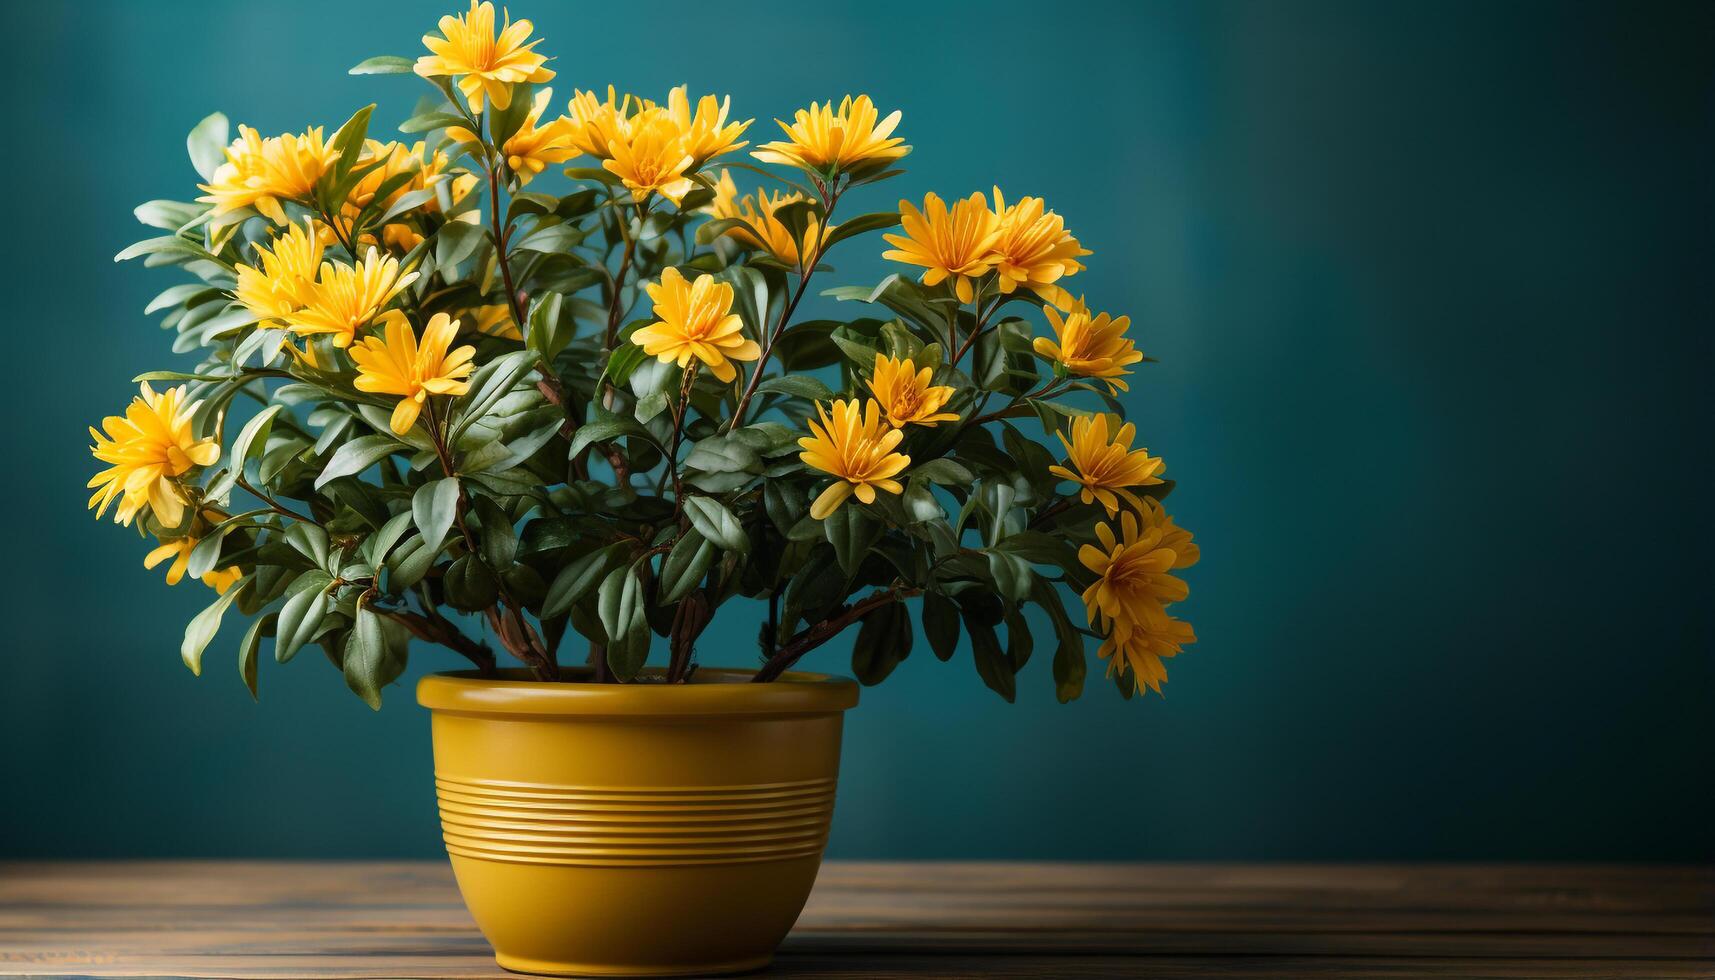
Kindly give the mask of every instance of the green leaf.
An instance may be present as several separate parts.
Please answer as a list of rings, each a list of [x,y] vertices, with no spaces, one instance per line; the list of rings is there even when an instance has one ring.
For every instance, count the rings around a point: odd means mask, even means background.
[[[408,510],[394,515],[373,535],[366,541],[366,557],[371,566],[378,567],[383,564],[394,547],[408,531],[413,523],[413,513]]]
[[[457,559],[447,570],[443,581],[447,602],[455,608],[465,612],[473,612],[493,605],[498,595],[498,583],[492,571],[476,555],[466,554]]]
[[[974,484],[976,478],[968,469],[956,461],[944,457],[931,460],[912,468],[908,471],[911,476],[944,486],[956,486],[968,488]]]
[[[1005,610],[1004,621],[1007,627],[1007,655],[1013,675],[1021,671],[1028,661],[1033,651],[1033,638],[1028,625],[1020,611],[1020,606],[1008,605]]]
[[[251,576],[246,576],[227,590],[209,606],[195,616],[187,626],[181,646],[181,659],[194,674],[200,675],[202,654],[218,631],[225,611],[251,583]]]
[[[964,617],[966,630],[970,637],[976,669],[985,684],[1010,703],[1016,699],[1016,682],[1010,660],[1001,649],[993,624],[985,618],[966,610]]]
[[[459,495],[459,486],[457,478],[447,477],[424,484],[413,493],[411,513],[413,521],[421,534],[426,545],[436,549],[443,543],[456,518]]]
[[[857,235],[898,226],[900,222],[899,212],[879,212],[860,215],[838,223],[828,234],[824,241],[823,248],[824,252],[834,244]]]
[[[960,633],[959,612],[955,604],[945,596],[935,592],[925,592],[923,596],[922,620],[924,633],[936,657],[943,662],[950,660],[955,653]]]
[[[725,505],[711,497],[701,496],[688,496],[684,502],[685,513],[699,532],[716,545],[743,554],[748,553],[750,546],[749,538],[739,521]]]
[[[229,123],[225,115],[216,111],[203,119],[189,133],[187,139],[187,150],[194,168],[204,181],[212,181],[216,170],[225,160],[225,151],[229,142]]]
[[[152,200],[136,207],[133,212],[138,221],[145,225],[173,232],[188,225],[203,214],[208,205],[178,202],[166,200]],[[209,289],[206,284],[185,284],[176,288],[195,294]],[[145,309],[146,313],[156,312],[158,308]]]
[[[728,435],[705,438],[694,445],[683,463],[686,467],[709,473],[760,473],[761,461],[759,454],[742,440]]]
[[[329,538],[325,530],[317,525],[300,522],[292,525],[284,534],[286,542],[312,562],[317,567],[326,568],[329,562],[330,552]]]
[[[335,581],[327,572],[318,569],[304,572],[289,586],[289,595],[279,614],[275,655],[277,662],[284,663],[290,660],[300,648],[315,636],[323,621],[331,601],[326,589]]]
[[[908,610],[902,602],[894,601],[878,607],[864,617],[853,646],[852,665],[854,674],[863,685],[872,686],[881,682],[910,654],[913,641],[913,633]]]
[[[562,318],[563,296],[555,292],[546,292],[536,297],[527,316],[526,344],[529,348],[536,351],[549,362],[563,350],[572,339],[574,325],[568,319],[563,323]]]
[[[415,62],[406,57],[383,55],[366,59],[350,69],[347,74],[356,75],[412,74]]]
[[[1057,698],[1060,703],[1066,703],[1081,696],[1087,669],[1083,636],[1069,619],[1059,592],[1054,584],[1039,578],[1033,584],[1032,599],[1048,613],[1057,637],[1057,645],[1052,666]]]
[[[562,568],[548,588],[542,609],[542,619],[553,618],[566,613],[598,584],[608,569],[610,560],[620,551],[621,544],[613,544],[593,551],[579,558]]]
[[[532,85],[526,81],[511,85],[511,97],[505,109],[498,109],[491,101],[485,114],[492,145],[501,148],[519,128],[533,106]]]
[[[623,564],[609,571],[598,588],[597,603],[597,614],[610,643],[619,641],[628,633],[633,619],[641,616],[643,611],[643,591],[641,583],[629,564]]]
[[[673,603],[690,593],[701,581],[718,553],[717,546],[693,528],[684,533],[674,545],[663,563],[659,578],[659,603]]]
[[[346,640],[343,658],[344,675],[349,688],[360,697],[373,709],[379,710],[382,698],[380,690],[402,672],[403,664],[390,653],[381,617],[369,608],[360,606],[357,611],[356,621]]]
[[[460,400],[457,416],[451,426],[449,438],[454,444],[472,424],[481,419],[528,374],[538,366],[538,353],[528,350],[510,352],[487,365],[472,378],[471,393]]]
[[[823,522],[824,534],[834,549],[838,565],[848,576],[854,573],[884,529],[864,514],[853,502],[848,502],[831,513]]]
[[[432,188],[422,188],[402,193],[374,223],[384,225],[401,215],[427,204],[436,199],[436,191]]]
[[[518,539],[510,517],[492,498],[478,495],[474,499],[473,508],[481,524],[479,546],[486,562],[493,570],[502,571],[512,565],[517,551]]]
[[[360,437],[344,444],[335,452],[313,485],[319,490],[332,480],[361,473],[391,454],[409,447],[391,436],[376,434]]]
[[[802,398],[813,402],[834,400],[838,396],[825,383],[815,377],[803,375],[788,375],[766,379],[757,388],[758,393],[778,392],[794,397]]]
[[[589,421],[580,426],[572,438],[569,448],[569,456],[576,456],[592,443],[609,441],[622,437],[641,438],[655,445],[654,435],[631,419],[616,417],[609,417]]]
[[[1001,595],[1014,602],[1023,601],[1029,594],[1034,574],[1028,562],[1018,556],[991,549],[987,554],[989,570]]]
[[[330,141],[330,148],[338,151],[340,155],[333,172],[342,178],[349,173],[361,154],[364,147],[368,123],[376,105],[372,104],[358,110],[343,124]]]
[[[240,642],[238,666],[241,677],[254,700],[258,698],[258,663],[259,651],[262,639],[275,634],[277,614],[269,614],[254,621]]]
[[[641,346],[625,342],[615,349],[609,356],[605,371],[606,376],[615,386],[624,385],[638,366],[649,358]]]

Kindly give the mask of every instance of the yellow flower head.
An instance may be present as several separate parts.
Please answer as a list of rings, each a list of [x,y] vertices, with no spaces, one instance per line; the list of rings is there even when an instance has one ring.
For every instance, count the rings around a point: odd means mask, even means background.
[[[887,424],[877,402],[871,398],[862,407],[856,399],[833,401],[831,414],[818,403],[817,408],[820,422],[809,420],[810,436],[798,440],[803,450],[799,457],[807,466],[832,475],[837,479],[815,499],[809,515],[816,520],[825,519],[853,495],[865,504],[874,502],[877,489],[896,494],[902,493],[903,486],[893,478],[911,463],[908,456],[893,452],[903,438],[903,432]]]
[[[166,572],[166,581],[170,586],[179,584],[187,570],[190,553],[198,543],[198,538],[189,535],[165,541],[146,555],[144,561],[144,568],[152,569],[168,558],[174,559]],[[199,579],[222,595],[243,576],[242,570],[237,565],[204,573]]]
[[[667,106],[667,114],[678,129],[684,150],[692,157],[694,167],[700,167],[710,159],[744,147],[747,143],[737,140],[754,120],[727,123],[730,106],[730,96],[718,101],[714,95],[705,95],[699,101],[693,117],[687,94],[687,86],[681,84],[670,91]]]
[[[1056,433],[1068,452],[1068,462],[1076,471],[1057,465],[1048,468],[1052,474],[1081,484],[1080,498],[1084,503],[1099,502],[1111,516],[1117,513],[1119,499],[1123,499],[1134,508],[1143,509],[1142,500],[1128,488],[1159,484],[1163,482],[1156,474],[1163,470],[1163,461],[1157,457],[1150,457],[1145,449],[1129,450],[1136,428],[1129,422],[1121,426],[1110,442],[1108,417],[1102,413],[1073,419],[1071,427],[1072,437],[1069,441],[1064,434]]]
[[[1187,597],[1189,589],[1183,580],[1169,573],[1179,560],[1175,552],[1163,544],[1164,532],[1158,527],[1141,526],[1135,515],[1128,512],[1121,516],[1121,533],[1117,536],[1107,522],[1096,525],[1097,544],[1084,544],[1079,551],[1080,562],[1099,577],[1082,594],[1090,626],[1107,631],[1104,658],[1116,649],[1126,650],[1140,633],[1159,632],[1166,615],[1163,607]]]
[[[307,304],[322,257],[323,245],[311,222],[307,218],[303,225],[292,225],[269,246],[256,246],[260,268],[241,263],[237,267],[236,299],[264,322],[278,321],[301,309]]]
[[[540,83],[551,80],[555,73],[545,67],[546,57],[531,50],[541,39],[525,43],[533,28],[529,20],[511,21],[507,14],[500,35],[496,36],[493,4],[484,0],[472,0],[470,10],[463,16],[443,15],[438,24],[442,37],[425,35],[422,42],[433,53],[420,57],[413,68],[417,75],[427,78],[438,76],[462,76],[457,83],[473,114],[483,112],[485,95],[498,110],[510,107],[513,84],[524,82]]]
[[[1184,646],[1196,642],[1196,637],[1190,624],[1158,612],[1150,612],[1141,623],[1133,624],[1124,642],[1117,641],[1113,635],[1106,636],[1098,649],[1098,656],[1108,662],[1106,673],[1109,677],[1131,673],[1138,692],[1147,687],[1159,694],[1161,684],[1168,680],[1163,660],[1177,655]]]
[[[614,140],[624,138],[630,131],[633,96],[625,95],[622,99],[617,96],[614,86],[609,85],[605,102],[600,100],[594,92],[575,90],[566,119],[569,142],[580,153],[603,159],[610,158],[610,145]],[[652,103],[640,102],[644,108],[652,108]]]
[[[512,317],[510,307],[505,303],[477,306],[459,319],[466,329],[473,330],[479,334],[517,341],[525,339]]]
[[[938,195],[932,192],[926,195],[922,212],[907,201],[900,201],[902,235],[886,234],[884,240],[896,247],[883,253],[885,259],[926,267],[921,282],[930,287],[952,277],[960,303],[970,303],[974,296],[972,280],[988,273],[996,260],[993,250],[1000,236],[1000,220],[989,210],[986,198],[980,192],[955,202],[950,211]]]
[[[354,266],[334,261],[324,262],[305,309],[290,314],[286,319],[289,329],[301,335],[330,334],[333,344],[340,348],[348,347],[359,332],[381,315],[394,298],[419,277],[416,271],[402,273],[399,259],[392,256],[382,257],[377,249],[369,248],[362,264]]]
[[[1079,299],[1064,318],[1052,306],[1044,308],[1056,340],[1040,337],[1033,340],[1033,347],[1039,355],[1061,364],[1072,375],[1103,379],[1113,390],[1129,390],[1129,385],[1121,378],[1129,373],[1128,367],[1143,360],[1143,355],[1124,334],[1129,324],[1129,317],[1110,318],[1106,312],[1092,318],[1083,302]]]
[[[403,435],[410,431],[429,395],[464,395],[469,389],[468,378],[472,372],[475,348],[467,345],[448,351],[458,331],[458,323],[443,312],[433,315],[424,331],[420,347],[409,324],[401,318],[394,318],[386,325],[384,338],[368,337],[350,349],[350,355],[359,372],[354,384],[359,391],[395,395],[401,399],[391,416],[390,425],[395,434]]]
[[[213,204],[216,216],[249,206],[282,226],[289,223],[280,202],[306,200],[321,177],[335,161],[338,153],[323,139],[321,127],[310,128],[302,135],[285,134],[264,139],[251,127],[239,125],[239,135],[226,151],[226,160],[216,170],[209,184],[197,186],[207,194],[198,201]]]
[[[117,495],[116,522],[129,525],[139,511],[148,506],[163,527],[177,527],[183,520],[185,499],[174,482],[197,467],[210,465],[221,456],[217,439],[196,439],[192,420],[201,402],[185,403],[186,389],[181,385],[158,394],[145,382],[123,416],[109,416],[102,421],[103,432],[90,427],[92,456],[109,466],[94,476],[86,486],[97,489],[88,504],[99,519]]]
[[[930,385],[933,370],[928,367],[918,369],[912,359],[894,359],[877,352],[870,388],[885,414],[890,425],[898,427],[913,423],[933,426],[941,421],[957,421],[958,414],[939,411],[956,391],[952,387]]]
[[[1011,206],[1007,205],[999,188],[994,187],[994,209],[999,219],[1001,234],[994,247],[998,283],[1002,294],[1009,294],[1021,285],[1033,290],[1046,301],[1066,309],[1071,303],[1070,294],[1055,284],[1060,277],[1072,275],[1085,267],[1076,259],[1090,253],[1065,229],[1063,219],[1053,211],[1045,211],[1042,198],[1025,197]]]
[[[859,173],[877,169],[908,154],[911,147],[902,145],[902,139],[890,136],[902,115],[896,110],[878,124],[878,111],[867,95],[854,97],[847,95],[836,112],[831,101],[825,105],[813,103],[806,109],[797,110],[793,124],[776,119],[788,140],[765,143],[751,154],[760,161],[801,167],[824,172],[831,169]]]
[[[777,192],[769,194],[759,189],[752,197],[739,197],[734,183],[728,171],[723,170],[715,188],[716,196],[706,210],[712,217],[738,219],[743,225],[730,227],[723,233],[750,247],[762,249],[787,266],[798,266],[800,259],[799,245],[788,226],[775,214],[781,207],[806,199],[801,194]],[[803,239],[816,245],[812,252],[818,255],[822,244],[835,225],[822,228],[813,215],[807,215]]]
[[[1194,543],[1191,532],[1175,524],[1173,518],[1168,514],[1160,501],[1147,497],[1143,499],[1146,506],[1139,511],[1139,517],[1146,528],[1159,528],[1162,532],[1161,546],[1173,550],[1176,557],[1172,567],[1176,569],[1190,567],[1200,560],[1200,548]]]
[[[544,126],[538,125],[542,115],[550,103],[552,90],[545,88],[537,94],[530,112],[517,132],[508,139],[502,148],[509,166],[518,176],[521,183],[527,183],[549,164],[564,162],[577,155],[577,150],[572,144],[570,124],[562,117],[553,120]]]
[[[712,275],[702,274],[691,284],[675,268],[669,267],[663,273],[659,282],[646,284],[645,288],[652,301],[656,321],[636,330],[631,340],[663,363],[675,361],[682,369],[694,359],[708,366],[718,380],[729,383],[737,376],[733,361],[751,361],[761,356],[760,346],[742,335],[742,318],[730,312],[734,294],[731,284],[716,281]]]
[[[611,140],[608,148],[610,158],[603,161],[603,167],[621,178],[625,187],[631,190],[634,200],[641,201],[653,193],[660,193],[676,205],[695,185],[687,175],[694,161],[685,150],[677,126],[665,115],[655,112],[634,119],[626,131]]]

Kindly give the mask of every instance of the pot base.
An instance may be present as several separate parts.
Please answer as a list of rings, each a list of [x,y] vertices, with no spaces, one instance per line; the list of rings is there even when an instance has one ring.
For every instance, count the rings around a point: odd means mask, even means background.
[[[657,977],[728,976],[755,972],[767,968],[772,962],[772,955],[727,962],[692,966],[678,964],[671,966],[620,966],[613,964],[582,964],[542,961],[508,956],[496,953],[496,963],[507,971],[525,975],[563,977]]]

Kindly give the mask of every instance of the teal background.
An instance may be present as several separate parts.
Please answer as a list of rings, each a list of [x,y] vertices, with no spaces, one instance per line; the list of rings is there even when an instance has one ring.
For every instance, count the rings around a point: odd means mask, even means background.
[[[512,5],[547,38],[562,102],[574,85],[729,92],[757,138],[802,102],[859,90],[903,111],[910,174],[866,198],[870,211],[925,192],[1043,194],[1095,254],[1074,285],[1101,308],[1130,314],[1148,365],[1127,400],[1147,442],[1180,481],[1173,508],[1203,546],[1186,611],[1202,641],[1172,664],[1166,696],[1125,703],[1099,682],[1071,706],[1055,703],[1046,654],[1029,664],[1012,707],[985,691],[965,655],[945,665],[920,650],[851,714],[832,854],[846,857],[1707,859],[1715,856],[1715,730],[1710,640],[1712,7],[1707,5],[1482,3],[649,4],[646,11],[538,0]],[[344,68],[373,53],[412,54],[446,3],[136,3],[39,4],[7,58],[10,197],[6,249],[6,643],[0,690],[0,855],[429,856],[438,852],[425,719],[408,682],[457,658],[423,647],[382,713],[370,713],[318,655],[263,666],[261,703],[251,704],[232,665],[239,631],[229,623],[199,680],[177,661],[181,626],[208,597],[141,568],[144,543],[84,512],[88,424],[128,400],[132,374],[176,363],[142,306],[172,278],[110,257],[144,232],[129,217],[141,200],[194,194],[182,136],[215,108],[270,133],[341,119],[369,100],[396,122],[424,89],[411,79],[346,77]],[[729,608],[700,649],[705,663],[749,663],[752,610]],[[860,246],[840,260],[840,281],[874,281],[883,265]],[[809,667],[843,671],[849,635],[810,658]]]

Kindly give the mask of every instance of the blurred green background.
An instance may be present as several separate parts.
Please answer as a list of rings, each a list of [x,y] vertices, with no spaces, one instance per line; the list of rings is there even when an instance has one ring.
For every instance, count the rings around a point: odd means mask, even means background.
[[[1172,508],[1203,545],[1185,612],[1202,641],[1172,664],[1166,697],[1123,702],[1103,683],[1062,707],[1040,652],[1010,707],[983,688],[966,656],[944,665],[920,650],[852,713],[831,855],[849,857],[1706,859],[1715,856],[1715,672],[1710,664],[1713,6],[1567,3],[1082,3],[650,4],[646,12],[539,0],[514,4],[555,56],[557,105],[576,87],[729,92],[754,141],[801,103],[860,90],[903,112],[910,174],[868,194],[863,211],[927,192],[1042,194],[1095,254],[1074,284],[1099,308],[1131,314],[1139,346],[1153,356],[1128,398],[1145,440],[1181,483]],[[143,541],[84,512],[88,424],[125,403],[134,373],[178,364],[143,307],[169,277],[110,257],[144,232],[129,216],[141,200],[194,195],[183,135],[212,109],[271,133],[340,120],[372,100],[396,123],[427,88],[408,78],[348,78],[343,69],[372,53],[413,54],[448,2],[130,3],[40,4],[6,62],[13,204],[4,243],[9,331],[6,644],[0,690],[0,855],[429,856],[439,852],[425,715],[410,695],[415,676],[461,662],[423,647],[382,713],[370,713],[319,655],[263,666],[259,705],[239,683],[231,623],[195,679],[178,662],[180,630],[208,594],[142,569]],[[705,663],[752,663],[752,611],[730,607],[700,647]],[[847,251],[838,279],[873,283],[883,263]],[[805,664],[845,671],[849,634]]]

